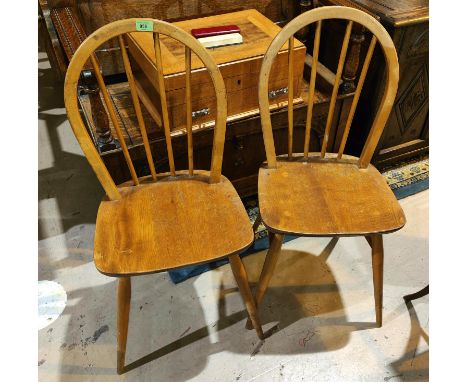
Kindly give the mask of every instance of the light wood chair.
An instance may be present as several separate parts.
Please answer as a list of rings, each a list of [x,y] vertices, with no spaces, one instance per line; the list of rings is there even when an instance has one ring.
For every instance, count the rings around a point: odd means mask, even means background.
[[[125,359],[131,295],[131,276],[143,275],[206,262],[229,256],[229,261],[250,318],[253,322],[259,338],[264,336],[257,316],[255,304],[249,286],[246,272],[238,254],[250,246],[254,237],[248,216],[239,197],[231,183],[221,173],[226,124],[226,93],[223,79],[217,66],[209,54],[196,39],[173,25],[159,20],[141,19],[128,19],[114,22],[99,29],[89,36],[75,53],[69,65],[65,82],[65,103],[70,123],[82,149],[107,194],[101,203],[97,214],[94,255],[94,261],[98,270],[106,275],[118,277],[117,348],[117,370],[119,374],[125,371]],[[170,173],[157,174],[155,168],[132,71],[125,45],[125,34],[136,31],[137,22],[144,20],[152,27],[155,45],[155,62],[157,69],[162,108],[163,124],[166,140]],[[108,112],[117,134],[133,180],[119,186],[115,184],[90,138],[79,111],[77,100],[77,89],[83,67],[91,67],[96,77]],[[101,45],[113,38],[118,39],[131,93],[131,97],[143,140],[151,175],[141,178],[136,173],[107,88],[101,73],[95,52]],[[175,171],[161,57],[160,34],[174,39],[185,45],[186,81],[186,105],[188,156],[188,170]],[[198,58],[192,56],[192,52],[203,62],[215,88],[217,104],[216,121],[210,171],[194,170],[192,143],[191,74],[192,63]]]
[[[270,233],[270,246],[256,290],[256,302],[258,308],[272,275],[281,249],[284,234],[306,236],[364,236],[371,246],[376,319],[377,326],[382,326],[383,263],[384,259],[382,234],[396,231],[405,225],[405,216],[398,202],[381,174],[369,163],[384,128],[396,95],[399,75],[398,57],[391,38],[381,24],[362,11],[345,7],[322,7],[304,13],[288,23],[272,42],[264,58],[260,73],[259,90],[260,111],[267,162],[260,170],[258,184],[260,217]],[[293,153],[293,115],[292,88],[293,52],[290,48],[289,73],[288,155],[276,157],[268,100],[268,81],[272,64],[280,48],[287,42],[292,48],[293,34],[310,24],[315,24],[315,32],[310,80],[304,149],[304,153]],[[339,58],[324,136],[320,152],[309,152],[309,144],[315,87],[322,23],[329,19],[346,19],[347,25]],[[347,121],[337,154],[326,152],[335,105],[353,23],[361,24],[373,35],[363,65]],[[381,47],[386,63],[386,87],[371,129],[360,157],[354,157],[343,154],[349,131],[366,75],[377,41]]]

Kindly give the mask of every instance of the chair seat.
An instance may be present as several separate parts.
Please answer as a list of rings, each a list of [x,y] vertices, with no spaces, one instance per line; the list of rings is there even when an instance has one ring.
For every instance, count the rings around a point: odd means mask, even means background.
[[[383,177],[372,164],[365,169],[358,169],[357,164],[320,160],[305,162],[279,160],[277,169],[261,168],[259,174],[259,205],[262,221],[272,232],[313,236],[348,236],[390,232],[402,228],[405,223],[405,216],[397,200]]]
[[[167,176],[155,182],[120,188],[122,199],[115,201],[102,201],[98,211],[96,227],[94,259],[97,269],[104,274],[115,276],[132,275],[156,272],[210,261],[241,252],[250,246],[254,238],[250,221],[241,200],[231,183],[224,176],[219,183],[209,184],[208,179],[209,173],[204,171],[196,171],[195,176],[179,175],[175,178]]]

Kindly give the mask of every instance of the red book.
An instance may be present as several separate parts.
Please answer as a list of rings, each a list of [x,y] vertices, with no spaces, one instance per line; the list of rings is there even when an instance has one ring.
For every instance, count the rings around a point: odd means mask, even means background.
[[[218,26],[207,28],[200,28],[192,29],[191,31],[192,35],[196,38],[200,38],[205,37],[221,35],[233,33],[240,33],[240,29],[238,26],[234,25],[229,25],[225,26]]]

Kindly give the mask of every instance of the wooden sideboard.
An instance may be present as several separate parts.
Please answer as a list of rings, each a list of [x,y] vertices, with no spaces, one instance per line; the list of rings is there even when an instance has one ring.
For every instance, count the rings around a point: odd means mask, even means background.
[[[372,161],[379,169],[412,156],[429,152],[429,92],[428,81],[429,26],[428,17],[429,7],[428,0],[318,0],[316,6],[325,5],[337,5],[354,7],[370,13],[384,25],[394,42],[399,57],[400,73],[399,87],[394,106]],[[362,148],[377,108],[379,98],[383,91],[383,79],[385,63],[381,54],[377,51],[372,61],[351,130],[345,152],[357,156]],[[366,54],[369,41],[366,31],[355,27],[351,40],[351,47],[348,51],[348,62],[354,62],[354,68],[347,76],[354,79]],[[326,41],[320,59],[324,64],[335,62],[334,54],[341,41],[334,37],[339,29],[344,27],[338,23],[331,26],[323,33]],[[349,86],[344,86],[342,93],[353,91],[352,80]]]

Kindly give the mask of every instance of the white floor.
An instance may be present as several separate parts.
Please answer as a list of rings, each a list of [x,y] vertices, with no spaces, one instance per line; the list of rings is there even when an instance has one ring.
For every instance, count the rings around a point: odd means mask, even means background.
[[[142,364],[122,376],[116,376],[116,280],[99,274],[93,263],[93,240],[96,211],[103,192],[87,163],[70,129],[63,106],[62,86],[55,83],[45,53],[39,53],[39,280],[53,280],[63,285],[68,297],[66,308],[58,319],[39,331],[38,365],[40,381],[130,380],[135,381],[396,381],[428,380],[429,350],[428,295],[407,306],[402,297],[428,285],[428,191],[400,200],[408,221],[401,231],[385,236],[384,323],[383,328],[374,328],[374,308],[369,245],[363,238],[344,238],[337,241],[328,239],[300,238],[284,245],[278,266],[260,311],[265,331],[272,334],[264,342],[259,341],[254,332],[244,329],[246,314],[228,265],[176,285],[172,284],[166,273],[133,278],[127,363]],[[261,252],[245,258],[251,282],[258,280],[265,253]]]

